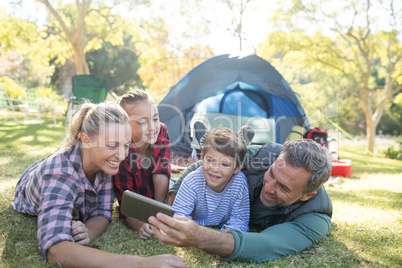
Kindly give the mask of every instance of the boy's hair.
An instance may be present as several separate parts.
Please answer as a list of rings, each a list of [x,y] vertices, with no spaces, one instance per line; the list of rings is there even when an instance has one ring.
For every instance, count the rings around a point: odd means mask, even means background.
[[[118,99],[117,104],[124,108],[128,105],[137,103],[141,102],[146,101],[150,103],[155,103],[155,102],[151,95],[150,95],[146,92],[142,90],[134,90],[125,94]]]
[[[202,148],[201,153],[203,156],[210,147],[217,151],[221,153],[235,158],[236,168],[242,165],[246,154],[247,146],[245,141],[243,137],[242,137],[237,133],[228,128],[224,127],[218,127],[210,131],[206,139]]]

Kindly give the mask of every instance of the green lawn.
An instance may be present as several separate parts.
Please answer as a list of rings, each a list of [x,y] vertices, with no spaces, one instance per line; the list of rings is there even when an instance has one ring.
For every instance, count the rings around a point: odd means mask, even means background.
[[[352,160],[352,178],[342,178],[343,183],[341,187],[328,187],[327,189],[333,201],[334,213],[331,232],[316,244],[304,251],[281,259],[259,264],[220,261],[218,257],[193,248],[177,248],[165,245],[156,240],[144,241],[138,239],[136,232],[130,230],[118,220],[116,212],[107,232],[93,241],[90,246],[111,252],[147,256],[158,254],[176,254],[187,259],[187,267],[357,267],[400,267],[402,260],[402,185],[401,180],[402,162],[377,156],[369,156],[363,153],[364,150],[348,145],[343,148],[341,143],[340,157]],[[54,151],[65,135],[63,118],[58,118],[58,125],[52,125],[51,117],[46,117],[43,126],[36,124],[25,125],[20,114],[19,125],[15,125],[14,121],[9,118],[7,123],[0,123],[0,252],[1,258],[0,267],[47,267],[40,255],[36,235],[36,218],[16,213],[10,206],[10,201],[13,201],[14,189],[20,175],[29,165]]]

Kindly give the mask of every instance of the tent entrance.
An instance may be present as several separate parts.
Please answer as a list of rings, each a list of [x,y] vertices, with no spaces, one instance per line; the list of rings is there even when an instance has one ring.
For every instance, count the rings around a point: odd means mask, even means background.
[[[247,125],[253,128],[255,132],[255,136],[253,140],[253,144],[263,144],[269,141],[276,142],[275,119],[270,117],[270,112],[269,101],[271,96],[260,92],[257,88],[242,82],[236,82],[219,93],[203,100],[195,106],[190,125],[193,137],[194,131],[193,126],[196,121],[204,122],[208,129],[212,129],[220,126],[227,127],[237,132],[242,126]]]

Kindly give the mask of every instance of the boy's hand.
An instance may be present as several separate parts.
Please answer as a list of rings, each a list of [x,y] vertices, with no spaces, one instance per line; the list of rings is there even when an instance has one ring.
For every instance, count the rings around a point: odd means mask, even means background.
[[[88,230],[84,223],[80,221],[78,221],[72,220],[71,225],[71,233],[75,242],[75,243],[86,246],[87,245],[91,242],[90,241]]]
[[[150,238],[156,234],[154,232],[151,225],[147,223],[145,223],[139,228],[138,233],[140,239],[146,240]]]

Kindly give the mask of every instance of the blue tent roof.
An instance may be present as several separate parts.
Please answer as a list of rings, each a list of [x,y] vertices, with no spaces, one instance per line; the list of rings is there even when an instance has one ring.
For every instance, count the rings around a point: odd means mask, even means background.
[[[172,144],[172,153],[175,153],[175,145],[189,146],[189,121],[195,109],[211,109],[218,104],[213,104],[214,99],[218,100],[227,92],[237,88],[251,92],[255,91],[262,95],[261,99],[269,101],[270,111],[264,111],[278,120],[279,116],[283,116],[276,129],[278,142],[283,143],[289,133],[292,126],[296,124],[309,127],[304,110],[300,104],[297,96],[279,72],[269,63],[256,55],[251,55],[244,57],[225,55],[214,57],[198,65],[174,85],[159,105],[160,120],[167,125]],[[259,104],[257,98],[250,94],[237,92],[227,97],[229,103],[238,100],[247,116],[261,117],[264,112],[261,108],[264,104]],[[229,113],[234,108],[227,104],[225,113]],[[253,99],[256,105],[250,104]]]

